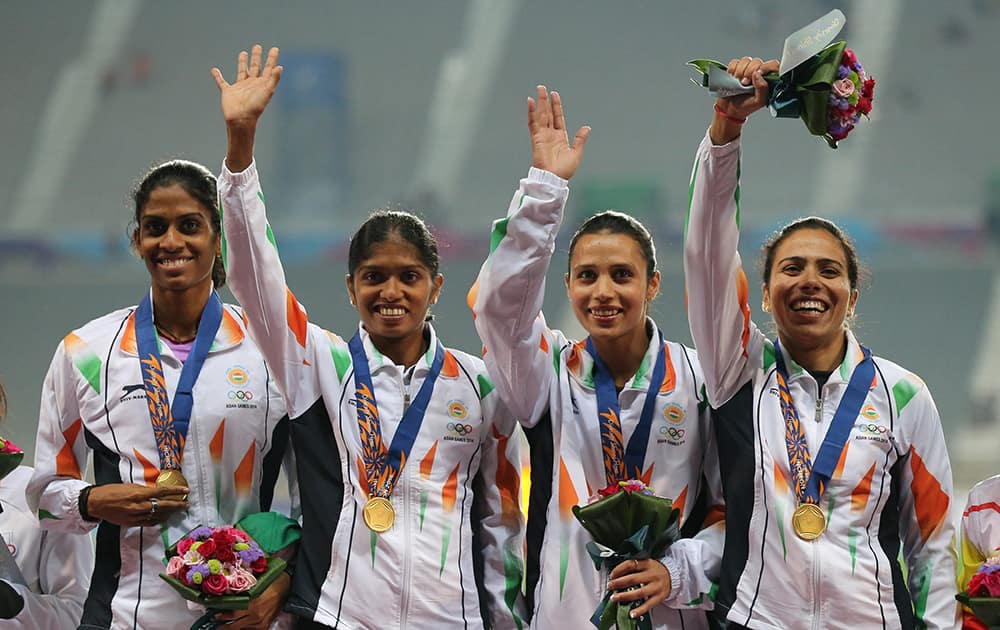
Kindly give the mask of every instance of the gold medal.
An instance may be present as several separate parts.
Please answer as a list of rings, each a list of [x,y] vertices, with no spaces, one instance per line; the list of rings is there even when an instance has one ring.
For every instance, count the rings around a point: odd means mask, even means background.
[[[820,507],[813,503],[802,503],[795,510],[792,517],[792,524],[794,532],[799,538],[807,541],[811,541],[820,537],[826,528],[826,519]]]
[[[363,518],[369,529],[377,533],[385,532],[391,528],[395,519],[395,509],[387,498],[375,496],[368,499],[363,509]]]
[[[189,487],[186,479],[183,475],[180,470],[174,469],[165,469],[160,471],[155,482],[156,487]],[[183,500],[187,500],[187,494],[179,495],[173,495],[164,498]]]

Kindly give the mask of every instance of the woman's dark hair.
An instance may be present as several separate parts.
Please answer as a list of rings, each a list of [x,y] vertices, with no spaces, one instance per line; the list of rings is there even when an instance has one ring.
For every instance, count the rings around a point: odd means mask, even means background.
[[[819,229],[824,230],[833,236],[839,243],[843,249],[847,265],[847,273],[852,291],[858,288],[861,271],[857,251],[852,241],[839,227],[829,220],[813,216],[798,219],[786,225],[778,231],[771,235],[762,247],[761,256],[762,279],[765,286],[769,286],[769,281],[774,261],[775,252],[782,242],[790,235],[803,229]]]
[[[352,277],[359,266],[372,255],[372,249],[377,245],[394,237],[398,238],[410,244],[416,249],[421,262],[428,268],[433,279],[439,272],[439,254],[436,240],[422,219],[410,212],[396,209],[380,209],[373,212],[351,238],[348,256],[348,272]]]
[[[607,210],[596,214],[584,221],[574,234],[571,240],[569,248],[569,259],[572,259],[573,252],[578,241],[584,235],[596,233],[603,233],[621,234],[631,237],[638,245],[646,264],[646,279],[650,281],[657,270],[655,248],[651,235],[642,223],[630,215],[613,210]]]
[[[152,192],[160,188],[179,185],[193,198],[208,210],[212,227],[216,235],[221,235],[222,231],[215,176],[203,165],[186,160],[176,159],[161,164],[148,171],[133,191],[134,213],[129,232],[133,233],[140,221],[142,210],[146,205]],[[221,257],[216,257],[212,272],[212,278],[215,289],[224,286],[226,279],[226,273]]]

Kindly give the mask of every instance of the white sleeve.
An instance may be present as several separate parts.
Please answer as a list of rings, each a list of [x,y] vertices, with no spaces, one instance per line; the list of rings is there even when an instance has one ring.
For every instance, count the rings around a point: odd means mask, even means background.
[[[697,152],[691,176],[689,214],[686,227],[684,266],[690,329],[704,373],[708,399],[713,408],[717,408],[730,399],[752,375],[751,370],[756,367],[748,360],[760,352],[763,336],[750,319],[749,286],[738,251],[740,211],[739,198],[740,143],[739,138],[723,146],[714,146],[707,132]]]
[[[545,280],[568,195],[567,181],[551,173],[533,167],[513,197],[506,218],[495,221],[491,238],[491,250],[469,295],[469,302],[474,312],[476,328],[485,346],[484,359],[502,397],[516,417],[527,426],[533,426],[547,408],[551,384],[555,376],[553,361],[558,359],[559,348],[552,333],[547,328],[541,311],[544,296]]]
[[[218,191],[223,219],[223,257],[226,264],[228,286],[243,308],[251,335],[266,360],[285,399],[290,419],[297,417],[318,399],[318,387],[314,382],[314,372],[311,368],[314,342],[310,334],[306,311],[287,287],[284,273],[272,232],[267,219],[263,195],[254,162],[247,169],[240,173],[233,173],[223,164],[218,181]]]
[[[82,479],[82,473],[86,468],[88,452],[78,406],[76,369],[69,358],[63,341],[56,350],[43,384],[35,446],[34,474],[26,489],[26,499],[31,510],[35,512],[43,529],[74,534],[84,534],[96,527],[97,523],[83,520],[79,513],[79,493],[90,484]]]
[[[40,593],[34,593],[24,585],[16,584],[11,585],[24,600],[24,607],[14,619],[4,623],[3,627],[32,629],[53,628],[75,628],[80,622],[94,566],[94,552],[91,536],[48,531],[42,532],[38,572]]]

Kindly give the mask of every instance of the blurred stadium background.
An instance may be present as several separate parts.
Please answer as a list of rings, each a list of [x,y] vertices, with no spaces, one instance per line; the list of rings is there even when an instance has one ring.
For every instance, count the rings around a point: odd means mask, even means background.
[[[10,411],[5,432],[32,452],[40,386],[52,352],[64,334],[91,318],[139,300],[148,285],[144,266],[127,250],[128,190],[151,164],[173,157],[191,158],[217,170],[225,151],[225,131],[209,69],[217,65],[232,79],[237,52],[255,43],[281,46],[285,75],[258,136],[258,158],[273,224],[292,286],[316,322],[347,335],[357,323],[343,286],[347,237],[371,209],[395,202],[422,212],[441,237],[446,284],[435,316],[450,345],[475,351],[479,346],[464,297],[487,250],[490,220],[503,214],[515,185],[530,165],[524,100],[541,81],[562,92],[571,126],[594,126],[583,167],[573,181],[567,236],[583,216],[609,206],[634,213],[655,229],[665,287],[654,314],[670,336],[689,344],[680,256],[690,163],[711,116],[711,98],[690,83],[685,61],[694,57],[780,56],[784,36],[837,6],[849,17],[844,35],[878,83],[872,122],[863,124],[834,153],[796,121],[754,119],[746,126],[743,192],[744,258],[751,273],[762,238],[790,218],[815,212],[836,219],[851,232],[872,275],[859,303],[857,333],[869,345],[927,380],[941,412],[959,488],[999,470],[996,395],[1000,388],[1000,302],[994,285],[1000,220],[1000,157],[994,125],[1000,88],[989,69],[997,54],[1000,0],[870,0],[621,1],[425,0],[421,2],[52,0],[0,2],[0,139],[0,297],[0,376],[9,390]],[[547,316],[554,325],[576,330],[562,294],[565,239],[550,276]]]

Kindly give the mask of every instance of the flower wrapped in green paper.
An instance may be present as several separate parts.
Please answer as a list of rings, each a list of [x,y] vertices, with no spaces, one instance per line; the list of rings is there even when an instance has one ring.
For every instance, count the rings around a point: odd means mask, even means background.
[[[164,560],[167,569],[159,575],[183,598],[201,605],[207,609],[206,613],[191,626],[192,630],[216,628],[215,614],[224,610],[247,610],[251,600],[265,591],[286,569],[287,562],[276,554],[293,546],[300,539],[300,528],[297,521],[271,511],[247,515],[234,526],[197,527],[168,548]]]
[[[863,68],[853,50],[847,48],[844,41],[832,42],[847,21],[842,12],[834,10],[786,38],[779,71],[763,75],[769,86],[769,107],[773,115],[780,118],[800,118],[811,134],[823,137],[831,148],[836,148],[839,141],[844,139],[859,121],[861,116],[868,116],[872,109],[875,81]],[[687,62],[701,74],[700,81],[693,81],[718,97],[726,98],[754,92],[752,86],[745,86],[727,72],[725,64],[709,59],[698,59]]]
[[[594,540],[585,545],[598,570],[604,568],[609,572],[622,562],[662,557],[667,548],[679,537],[679,512],[669,499],[654,495],[641,481],[628,480],[600,491],[598,498],[585,506],[573,506],[573,514]],[[599,630],[607,630],[615,626],[620,630],[650,630],[652,626],[648,614],[632,620],[628,613],[641,602],[619,604],[611,599],[612,592],[607,592],[590,620]]]
[[[956,599],[969,608],[982,623],[991,628],[1000,626],[1000,547],[987,556],[969,582],[967,590],[956,595]]]
[[[0,437],[0,479],[5,477],[16,468],[19,466],[24,456],[23,450],[18,446],[9,440]]]

